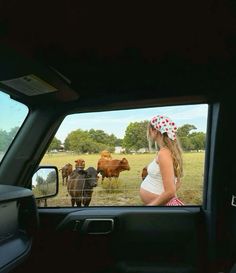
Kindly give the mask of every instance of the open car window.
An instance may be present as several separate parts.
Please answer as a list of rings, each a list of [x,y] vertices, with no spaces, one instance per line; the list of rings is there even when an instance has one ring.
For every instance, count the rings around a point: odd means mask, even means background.
[[[0,162],[1,162],[8,149],[22,125],[29,111],[27,107],[23,104],[10,98],[10,96],[0,91]]]
[[[47,200],[47,206],[71,206],[71,191],[77,192],[76,186],[72,189],[67,187],[71,177],[71,171],[75,170],[78,166],[85,170],[92,166],[96,170],[100,169],[99,162],[102,156],[105,160],[111,160],[107,164],[112,175],[104,175],[104,169],[98,173],[97,183],[92,189],[90,206],[139,206],[144,204],[140,197],[140,186],[144,179],[145,169],[154,159],[158,151],[157,147],[149,143],[147,139],[147,125],[151,118],[156,115],[163,115],[167,116],[176,123],[178,138],[182,148],[183,166],[183,176],[181,179],[181,185],[177,192],[178,197],[183,201],[185,205],[202,205],[203,199],[204,170],[207,127],[208,104],[199,104],[197,105],[188,105],[161,107],[152,107],[139,109],[73,114],[66,117],[61,125],[42,160],[40,165],[56,165],[59,170],[60,181],[59,190],[59,194],[55,197]],[[125,158],[126,166],[117,170],[116,165]]]

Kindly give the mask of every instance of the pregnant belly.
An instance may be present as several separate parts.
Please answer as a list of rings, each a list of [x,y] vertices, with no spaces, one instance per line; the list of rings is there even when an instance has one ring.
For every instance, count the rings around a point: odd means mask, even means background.
[[[145,205],[149,203],[159,196],[160,195],[155,194],[143,189],[144,188],[140,188],[140,197],[143,202]]]

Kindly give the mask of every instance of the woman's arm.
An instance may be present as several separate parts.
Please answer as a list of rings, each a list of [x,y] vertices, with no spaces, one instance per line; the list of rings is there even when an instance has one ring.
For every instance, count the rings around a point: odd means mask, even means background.
[[[175,196],[176,192],[176,186],[174,182],[174,174],[173,163],[171,154],[169,150],[163,149],[165,150],[163,150],[159,152],[158,161],[163,182],[164,190],[164,192],[156,198],[146,205],[152,206],[157,205],[164,205],[167,203]]]

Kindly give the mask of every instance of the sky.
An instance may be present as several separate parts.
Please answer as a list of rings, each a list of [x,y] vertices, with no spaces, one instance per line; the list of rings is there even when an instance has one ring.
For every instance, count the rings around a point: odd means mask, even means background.
[[[192,124],[196,126],[198,131],[206,132],[207,121],[207,117],[208,105],[204,104],[200,105],[188,105],[182,106],[160,107],[155,107],[142,109],[113,111],[101,112],[82,114],[74,114],[66,117],[60,127],[56,135],[57,138],[63,142],[69,132],[79,129],[86,130],[90,130],[91,128],[104,130],[106,133],[111,134],[113,133],[117,138],[123,138],[125,134],[125,131],[130,122],[138,122],[146,120],[151,120],[152,117],[158,114],[165,115],[172,119],[175,123],[179,126],[186,124]]]
[[[69,115],[65,118],[55,136],[63,142],[68,134],[72,131],[79,129],[85,130],[96,129],[102,130],[109,134],[113,134],[119,138],[123,138],[125,134],[125,131],[130,122],[138,122],[151,119],[154,116],[158,114],[165,115],[172,119],[178,126],[181,126],[188,123],[196,126],[198,131],[206,132],[208,104],[201,104],[199,105],[169,106],[170,107],[154,107],[141,109],[125,110],[101,112]],[[9,99],[9,96],[1,92],[0,93],[0,129],[8,131],[12,128],[21,124],[28,113],[27,107],[19,103]]]
[[[4,130],[8,132],[13,128],[21,125],[23,122],[28,113],[28,108],[24,105],[18,102],[11,99],[10,99],[9,95],[6,94],[0,91],[0,129]]]

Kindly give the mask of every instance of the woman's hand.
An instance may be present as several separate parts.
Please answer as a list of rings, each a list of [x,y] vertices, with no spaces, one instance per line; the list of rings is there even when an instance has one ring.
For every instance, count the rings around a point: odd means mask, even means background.
[[[174,196],[175,198],[175,191],[169,191],[171,192],[164,191],[163,193],[156,198],[152,200],[152,201],[145,205],[149,206],[151,206],[166,205]]]

